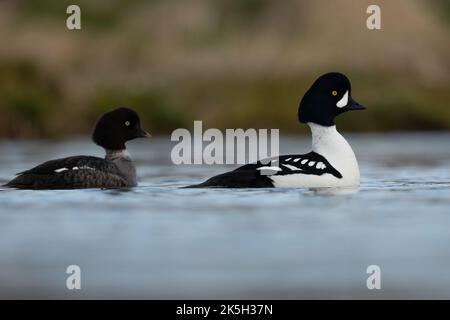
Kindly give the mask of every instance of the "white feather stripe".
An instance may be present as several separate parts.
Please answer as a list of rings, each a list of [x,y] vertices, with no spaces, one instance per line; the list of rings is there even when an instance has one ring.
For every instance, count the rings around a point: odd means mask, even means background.
[[[302,171],[302,169],[294,166],[293,165],[283,164],[283,166],[293,171]]]
[[[282,171],[282,169],[278,167],[270,166],[272,167],[266,166],[261,167],[257,168],[257,170],[263,170],[278,171]]]

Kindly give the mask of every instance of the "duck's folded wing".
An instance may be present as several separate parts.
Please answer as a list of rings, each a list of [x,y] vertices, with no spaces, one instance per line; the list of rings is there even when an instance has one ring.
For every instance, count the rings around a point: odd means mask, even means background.
[[[19,173],[17,177],[5,185],[9,187],[27,189],[62,189],[85,188],[111,188],[126,187],[126,182],[115,164],[111,162],[101,158],[89,156],[76,156],[48,161],[31,169]]]
[[[311,152],[303,155],[289,155],[281,156],[278,158],[271,158],[264,161],[258,161],[257,163],[245,165],[235,170],[238,171],[256,170],[262,173],[261,174],[270,176],[273,175],[287,175],[296,174],[317,175],[330,174],[339,179],[342,178],[341,173],[332,166],[326,159],[326,158],[315,152]]]
[[[62,158],[48,161],[41,164],[28,170],[18,173],[18,175],[31,173],[36,174],[50,174],[54,173],[63,172],[67,170],[88,169],[96,170],[100,171],[111,172],[117,171],[117,167],[112,163],[103,159],[98,157],[88,156],[74,156],[72,157]]]

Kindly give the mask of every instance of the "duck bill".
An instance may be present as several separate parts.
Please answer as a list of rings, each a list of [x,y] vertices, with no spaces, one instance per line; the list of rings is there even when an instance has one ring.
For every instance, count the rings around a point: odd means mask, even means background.
[[[365,110],[367,108],[357,102],[351,98],[350,99],[349,104],[342,109],[345,111],[361,110]]]
[[[152,137],[150,133],[146,132],[146,131],[141,129],[139,134],[138,137],[139,138],[150,138]]]

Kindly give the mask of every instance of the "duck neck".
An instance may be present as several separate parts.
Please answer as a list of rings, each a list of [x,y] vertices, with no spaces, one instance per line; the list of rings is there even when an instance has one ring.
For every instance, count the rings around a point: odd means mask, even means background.
[[[105,159],[110,161],[114,161],[120,159],[127,159],[131,161],[131,159],[130,155],[126,149],[118,150],[112,150],[106,149],[105,152]]]
[[[331,153],[335,154],[340,148],[349,146],[345,139],[340,135],[335,126],[324,126],[312,123],[308,123],[311,130],[312,138],[312,147],[313,151],[323,155],[323,153],[329,154]]]
[[[136,170],[133,162],[130,155],[126,149],[118,150],[111,150],[105,149],[106,156],[105,154],[105,159],[114,163],[118,168],[121,173],[131,186],[136,186],[137,184]]]

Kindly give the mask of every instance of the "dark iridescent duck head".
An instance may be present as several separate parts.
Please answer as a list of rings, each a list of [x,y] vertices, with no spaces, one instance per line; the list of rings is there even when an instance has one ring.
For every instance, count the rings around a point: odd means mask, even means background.
[[[334,120],[336,116],[345,112],[353,110],[361,110],[366,109],[354,100],[351,95],[351,85],[349,79],[341,73],[334,72],[332,73],[327,73],[319,77],[312,85],[303,97],[300,103],[298,114],[299,121],[303,123],[313,123],[325,126],[334,126]]]
[[[139,115],[136,112],[128,108],[120,107],[104,114],[100,118],[97,122],[92,136],[93,142],[107,150],[124,150],[126,142],[137,138],[146,137],[150,137],[150,134],[145,131],[141,128]]]

